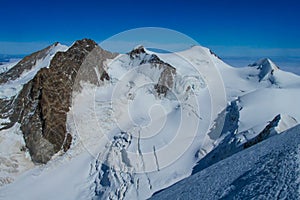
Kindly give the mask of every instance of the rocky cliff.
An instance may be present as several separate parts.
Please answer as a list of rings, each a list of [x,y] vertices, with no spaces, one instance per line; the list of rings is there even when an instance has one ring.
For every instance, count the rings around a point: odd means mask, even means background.
[[[87,39],[83,39],[74,43],[66,52],[57,52],[51,61],[49,68],[43,68],[36,74],[34,78],[24,85],[20,93],[16,96],[10,99],[1,99],[1,113],[2,117],[9,117],[10,121],[3,129],[11,127],[14,123],[19,122],[23,133],[27,149],[28,147],[32,160],[36,163],[45,163],[50,160],[54,154],[62,150],[67,151],[71,144],[72,138],[71,134],[66,131],[66,116],[71,104],[71,98],[74,84],[79,70],[82,65],[86,60],[87,56],[92,52],[96,52],[100,56],[99,60],[103,61],[109,58],[113,58],[115,55],[100,49],[94,41]],[[3,75],[0,82],[2,83],[13,77],[18,77],[19,72],[31,67],[25,63],[30,63],[34,64],[35,60],[39,58],[41,53],[46,52],[49,47],[41,51],[26,57],[7,74]],[[103,68],[102,63],[99,63],[97,67],[101,73],[101,77],[108,79],[107,74]]]

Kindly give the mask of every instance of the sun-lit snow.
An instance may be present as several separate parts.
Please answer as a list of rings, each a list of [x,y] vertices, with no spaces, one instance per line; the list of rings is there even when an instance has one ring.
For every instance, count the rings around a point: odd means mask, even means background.
[[[195,174],[167,189],[155,195],[151,199],[238,199],[299,199],[299,148],[300,138],[299,136],[300,126],[297,126],[279,135],[275,136],[248,149],[240,152],[205,169]]]
[[[29,169],[34,167],[33,163],[32,163],[28,152],[26,152],[25,143],[22,133],[20,129],[20,124],[16,123],[14,126],[6,130],[1,130],[0,133],[0,187],[6,184],[13,182],[16,177],[21,174],[25,171]]]

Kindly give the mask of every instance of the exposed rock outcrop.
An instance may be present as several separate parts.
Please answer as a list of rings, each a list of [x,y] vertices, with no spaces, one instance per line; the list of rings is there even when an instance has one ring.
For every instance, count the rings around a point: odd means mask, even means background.
[[[11,122],[10,127],[16,122],[21,123],[21,129],[24,135],[26,145],[29,150],[32,160],[37,163],[45,163],[50,160],[53,155],[61,150],[66,151],[70,148],[72,137],[70,133],[67,133],[66,124],[67,113],[71,105],[71,98],[74,85],[77,79],[78,72],[80,71],[80,80],[88,80],[93,82],[97,82],[99,78],[95,75],[95,71],[90,72],[96,68],[102,79],[110,79],[103,67],[103,61],[107,59],[115,57],[116,55],[100,49],[94,41],[88,39],[84,39],[74,43],[66,52],[57,52],[51,61],[49,68],[44,68],[39,71],[33,79],[23,86],[23,88],[19,94],[11,100],[3,100],[1,103],[1,111],[8,113]],[[20,63],[32,62],[42,53],[38,52],[27,57],[18,64],[14,70],[23,71]],[[93,61],[99,61],[98,65],[92,68],[88,66],[95,65],[95,62],[86,61],[88,56],[94,56],[99,58]]]
[[[264,140],[273,135],[278,134],[298,124],[297,120],[294,118],[290,116],[286,115],[280,115],[282,114],[278,115],[271,121],[269,123],[257,136],[243,144],[243,147],[246,148],[250,147]]]
[[[156,85],[154,87],[158,95],[159,96],[164,95],[162,96],[166,96],[168,91],[173,88],[174,84],[174,78],[176,74],[176,68],[167,63],[163,61],[156,55],[147,53],[147,52],[143,46],[138,46],[138,47],[134,49],[129,53],[128,54],[132,60],[136,59],[140,60],[140,64],[150,63],[152,67],[155,67],[163,70]]]
[[[280,69],[276,66],[270,59],[267,58],[261,59],[260,60],[248,66],[255,67],[259,70],[258,77],[260,82],[264,80],[269,80],[273,85],[276,81],[274,76],[273,76],[275,71]]]

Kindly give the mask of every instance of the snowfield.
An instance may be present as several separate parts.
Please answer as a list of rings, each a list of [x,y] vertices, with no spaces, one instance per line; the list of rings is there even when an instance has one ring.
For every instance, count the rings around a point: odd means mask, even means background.
[[[242,151],[203,170],[154,195],[151,199],[230,199],[299,199],[300,178],[300,162],[299,158],[300,148],[300,127],[299,125],[281,134],[268,139],[248,149]]]
[[[175,53],[155,53],[141,47],[135,48],[136,54],[122,54],[111,60],[106,60],[104,67],[111,79],[94,84],[78,80],[82,89],[73,91],[72,105],[67,116],[67,131],[71,133],[73,138],[71,148],[64,154],[56,154],[47,165],[34,165],[28,158],[27,152],[23,152],[19,155],[18,150],[24,143],[18,124],[10,129],[0,131],[0,158],[16,161],[21,169],[12,173],[8,171],[19,167],[2,167],[3,162],[0,163],[0,177],[9,177],[0,189],[0,199],[99,199],[146,199],[162,189],[167,189],[154,195],[153,199],[218,199],[271,198],[275,197],[293,199],[299,198],[299,136],[300,126],[296,126],[300,120],[300,77],[280,70],[270,59],[262,59],[245,68],[233,68],[216,57],[209,49],[198,45],[184,51]],[[31,80],[40,69],[48,66],[54,54],[58,51],[65,51],[68,47],[61,46],[52,50],[43,60],[39,60],[34,68],[24,74],[16,80],[1,85],[0,98],[5,99],[18,94],[24,84]],[[0,118],[0,127],[9,120]],[[169,89],[167,93],[159,84],[167,85]]]

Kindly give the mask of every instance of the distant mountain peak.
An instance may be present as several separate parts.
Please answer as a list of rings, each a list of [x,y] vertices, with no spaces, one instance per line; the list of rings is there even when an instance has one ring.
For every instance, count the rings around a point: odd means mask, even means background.
[[[146,53],[146,50],[143,45],[139,45],[137,46],[130,52],[129,53],[130,57],[132,58],[136,56],[137,55]]]
[[[270,68],[270,69],[274,70],[278,70],[280,68],[273,63],[275,62],[273,62],[268,58],[263,58],[259,60],[254,63],[249,65],[249,66],[258,67],[258,69]]]
[[[255,67],[260,71],[258,75],[259,79],[259,82],[263,80],[268,79],[270,80],[270,77],[273,76],[274,72],[280,69],[279,68],[279,67],[274,64],[269,58],[264,58],[257,61],[252,64],[248,65],[251,67]],[[272,77],[271,79],[273,80]],[[272,80],[271,82],[273,82]]]

